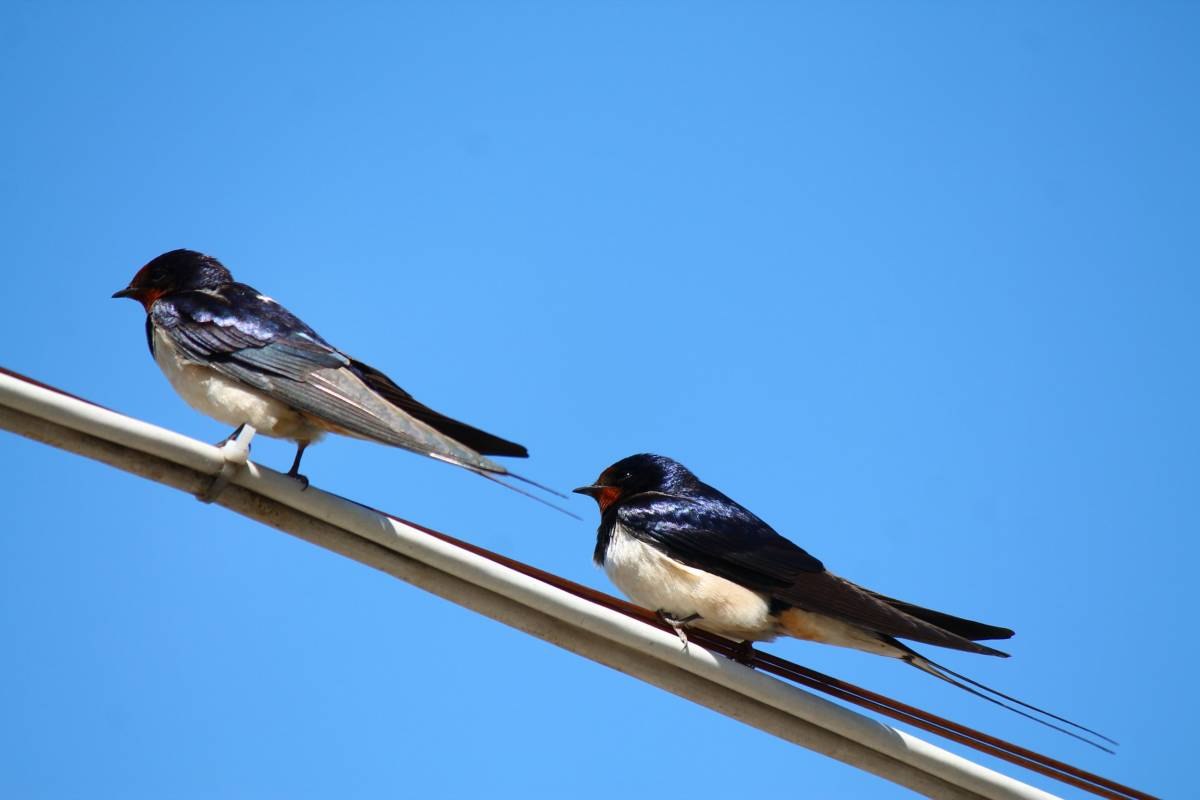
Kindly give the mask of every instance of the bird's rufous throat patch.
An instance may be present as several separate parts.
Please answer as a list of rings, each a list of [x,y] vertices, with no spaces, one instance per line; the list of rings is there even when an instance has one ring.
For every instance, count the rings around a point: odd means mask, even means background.
[[[164,290],[154,289],[140,289],[134,296],[144,307],[144,309],[148,312],[155,301],[164,294]]]
[[[621,491],[620,487],[606,486],[596,495],[596,500],[602,514],[613,503],[620,497]]]

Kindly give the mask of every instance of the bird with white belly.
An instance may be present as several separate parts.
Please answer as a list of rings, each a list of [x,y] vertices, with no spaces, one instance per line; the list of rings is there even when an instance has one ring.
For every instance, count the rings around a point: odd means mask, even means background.
[[[531,483],[486,456],[527,457],[527,448],[450,418],[418,402],[383,373],[337,349],[280,304],[246,284],[235,282],[229,270],[215,258],[182,248],[162,254],[140,269],[127,287],[112,296],[137,299],[146,310],[146,338],[153,357],[173,387],[191,407],[231,426],[251,425],[260,433],[297,442],[297,454],[287,474],[308,484],[298,469],[307,446],[331,432],[399,447],[468,469],[490,479],[506,475]]]
[[[978,642],[1010,638],[1014,631],[931,610],[870,591],[827,571],[821,561],[781,535],[748,510],[698,478],[683,465],[667,457],[639,453],[605,468],[595,483],[573,490],[596,499],[601,515],[594,557],[617,587],[633,601],[659,614],[687,645],[686,629],[693,626],[743,643],[742,654],[750,656],[750,643],[788,636],[896,658],[963,689],[1105,750],[1101,745],[999,701],[998,697],[1110,742],[1106,736],[982,685],[934,662],[900,642],[899,638],[982,655],[1008,657],[1004,652]]]

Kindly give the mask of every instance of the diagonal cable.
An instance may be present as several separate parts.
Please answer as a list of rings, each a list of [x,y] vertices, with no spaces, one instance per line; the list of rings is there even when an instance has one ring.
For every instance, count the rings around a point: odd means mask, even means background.
[[[125,417],[96,404],[0,367],[0,375],[12,381],[0,380],[0,409],[0,426],[22,434],[181,488],[184,483],[210,487],[212,478],[226,468],[229,454],[163,429]],[[693,631],[690,639],[711,652],[738,660],[758,670],[876,712],[1100,796],[1117,800],[1154,800],[1153,796],[922,710],[761,651],[744,652],[742,646],[703,631]],[[364,527],[334,521],[301,507],[332,497],[342,506],[368,512],[359,516],[390,520],[398,530],[402,527],[437,540],[452,549],[464,552],[589,603],[670,634],[670,628],[651,612],[604,593],[351,500],[314,489],[301,494],[291,481],[284,480],[285,491],[271,488],[274,472],[250,463],[250,469],[239,472],[229,493],[247,492],[257,497],[252,514],[244,504],[220,504],[378,568],[377,562],[348,552],[357,546],[337,548],[324,539],[311,538],[277,522],[279,514],[290,514],[310,525],[340,525],[340,533],[363,538]],[[144,459],[160,459],[182,468],[194,477],[167,481],[159,470],[135,469],[114,456],[114,448],[124,448]],[[56,424],[78,435],[73,441],[46,428]],[[405,554],[391,542],[382,546],[399,555]],[[362,541],[378,546],[379,538],[369,534]],[[612,665],[608,658],[590,657]],[[694,696],[672,688],[681,696]],[[33,418],[43,421],[31,426]]]

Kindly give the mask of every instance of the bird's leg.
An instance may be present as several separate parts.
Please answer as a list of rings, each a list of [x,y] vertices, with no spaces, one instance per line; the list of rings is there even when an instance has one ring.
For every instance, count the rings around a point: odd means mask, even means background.
[[[213,445],[219,448],[222,447],[239,436],[245,427],[246,423],[242,423],[231,433],[226,437]]]
[[[307,477],[299,473],[299,468],[303,454],[309,443],[309,442],[297,442],[297,449],[295,457],[290,469],[286,474],[290,477],[297,479],[301,484],[302,491],[308,488],[309,482]]]
[[[745,640],[735,646],[730,654],[730,658],[744,665],[753,667],[753,663],[756,653],[753,646],[753,642],[749,640]]]
[[[683,647],[683,652],[687,652],[689,648],[689,641],[686,632],[686,624],[693,621],[701,618],[699,614],[695,613],[683,618],[678,618],[673,616],[664,609],[658,609],[656,613],[662,621],[670,625],[682,643]]]

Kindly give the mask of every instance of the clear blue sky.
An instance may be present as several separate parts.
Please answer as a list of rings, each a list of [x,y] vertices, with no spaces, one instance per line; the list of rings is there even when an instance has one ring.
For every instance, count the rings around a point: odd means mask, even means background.
[[[849,578],[889,594],[1017,629],[1009,661],[945,654],[948,665],[1109,733],[1124,743],[1116,758],[1102,755],[883,659],[796,642],[776,643],[775,652],[1152,791],[1182,797],[1194,786],[1198,429],[1198,12],[1186,4],[598,4],[213,4],[182,6],[8,2],[0,12],[0,197],[5,269],[2,364],[125,412],[210,441],[227,432],[178,400],[148,356],[136,304],[108,299],[147,259],[176,246],[204,250],[434,407],[530,446],[529,476],[569,489],[620,457],[647,449],[677,457]],[[678,797],[773,792],[806,797],[907,797],[905,792],[485,620],[370,570],[156,485],[5,434],[0,435],[0,796],[36,798],[495,796]],[[364,442],[331,439],[306,457],[312,482],[592,585],[612,588],[590,562],[596,516],[588,501],[573,497],[581,525],[446,466]],[[290,445],[259,440],[255,459],[286,469]]]

